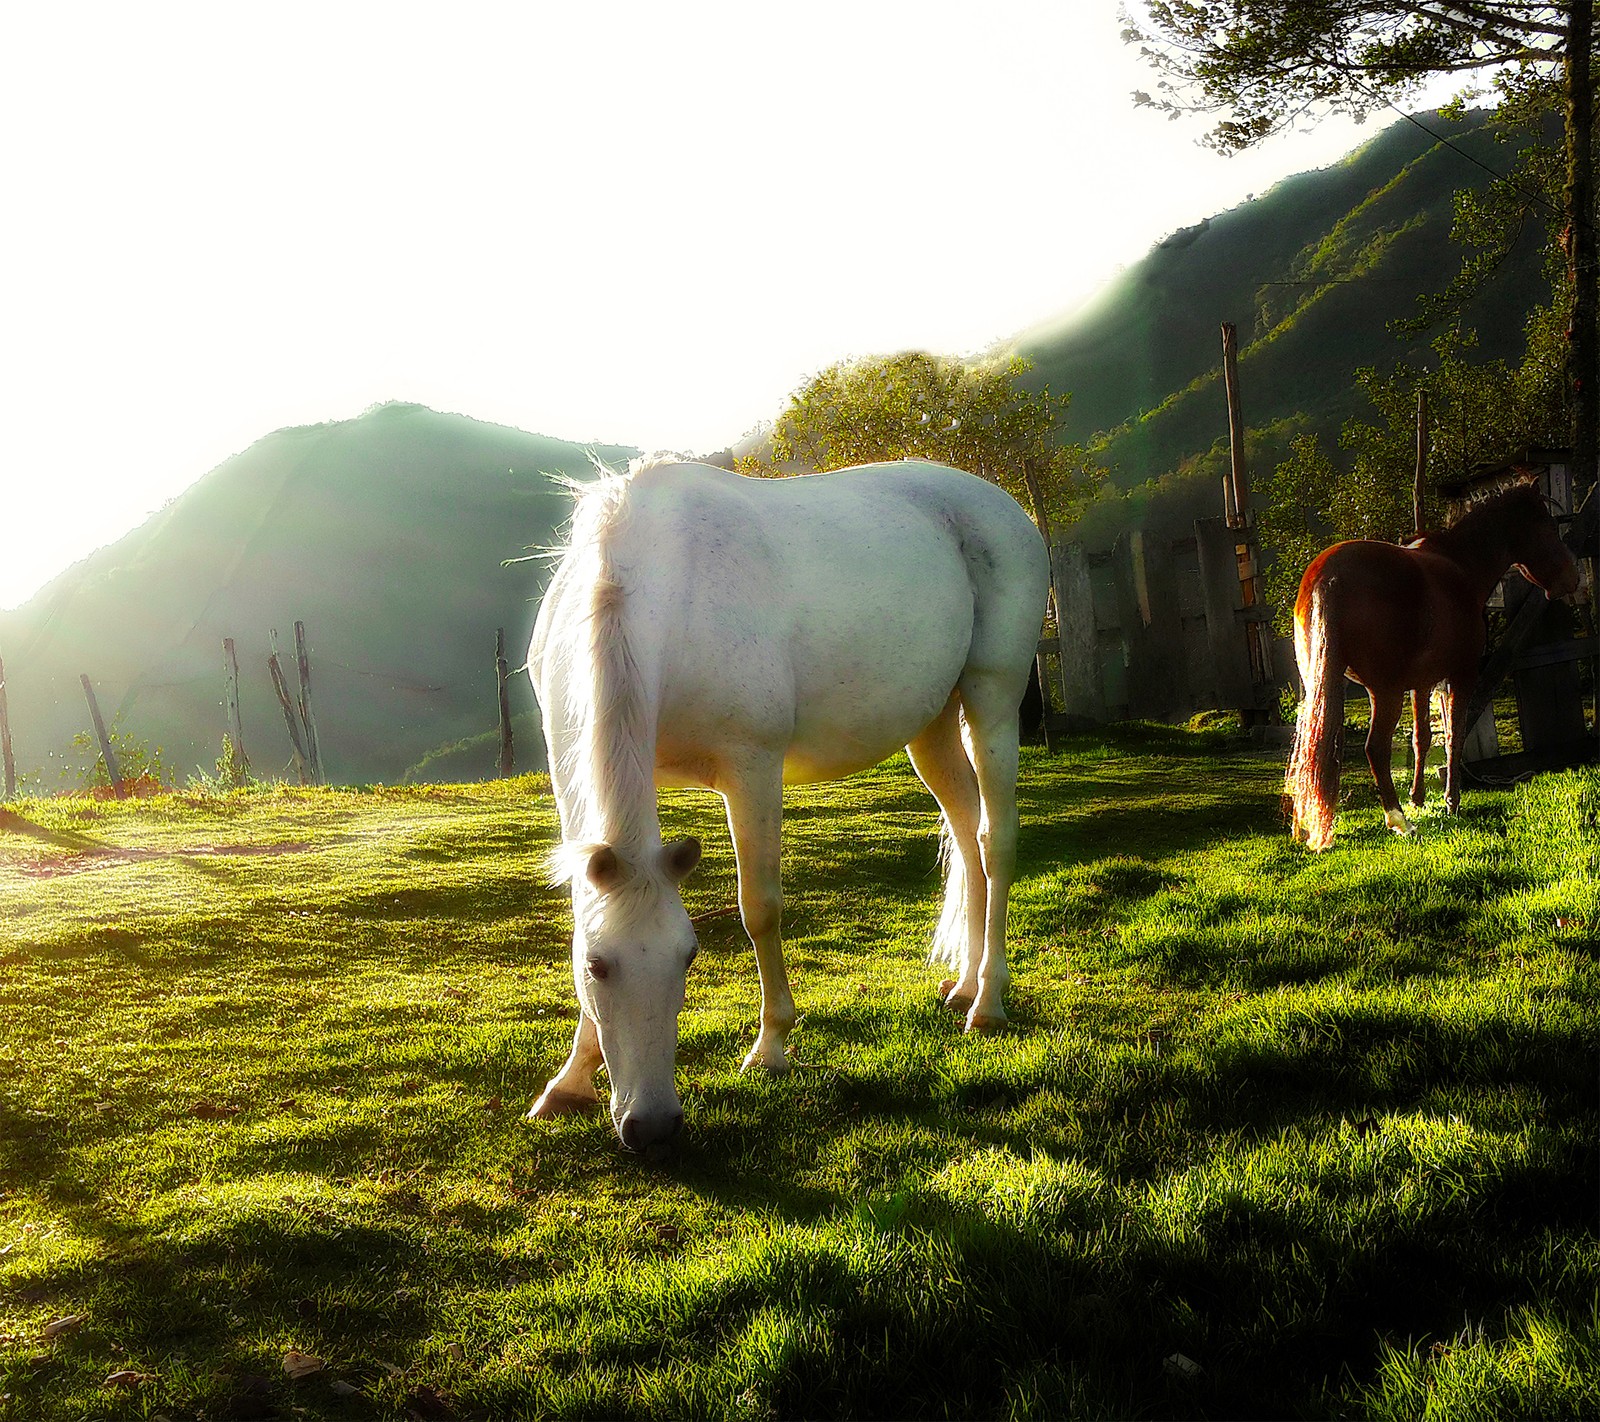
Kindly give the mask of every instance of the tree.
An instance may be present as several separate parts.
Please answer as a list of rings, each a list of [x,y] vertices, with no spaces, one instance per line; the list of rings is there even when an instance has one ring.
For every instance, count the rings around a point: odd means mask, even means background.
[[[1584,483],[1594,480],[1600,377],[1600,253],[1597,249],[1592,154],[1592,98],[1593,0],[1541,5],[1513,0],[1207,0],[1144,0],[1136,14],[1129,11],[1125,35],[1164,75],[1156,94],[1134,97],[1170,112],[1201,111],[1220,115],[1208,141],[1223,152],[1243,149],[1303,117],[1338,111],[1360,116],[1414,95],[1424,80],[1437,75],[1497,73],[1513,82],[1559,77],[1565,99],[1565,241],[1570,279],[1567,363],[1574,473]]]
[[[1470,361],[1471,341],[1447,332],[1434,345],[1440,359],[1427,372],[1402,365],[1385,378],[1369,368],[1356,372],[1356,380],[1374,406],[1375,420],[1347,420],[1338,440],[1345,456],[1337,466],[1313,433],[1294,437],[1288,458],[1277,465],[1264,484],[1263,541],[1273,554],[1267,577],[1269,600],[1277,605],[1280,628],[1287,636],[1300,575],[1318,551],[1335,540],[1361,538],[1393,542],[1411,534],[1417,393],[1426,393],[1431,417],[1431,466],[1437,479],[1459,475],[1481,463],[1510,461],[1529,445],[1557,443],[1562,433],[1562,406],[1552,372],[1559,369],[1559,328],[1549,308],[1540,308],[1529,320],[1528,357],[1518,366]]]
[[[748,456],[739,461],[742,472],[767,475],[787,473],[786,466],[821,472],[873,461],[915,457],[953,465],[996,482],[1029,508],[1047,539],[1053,526],[1070,520],[1091,497],[1103,475],[1079,446],[1057,446],[1051,439],[1062,422],[1069,397],[1027,390],[1020,381],[1031,365],[1023,359],[968,361],[916,351],[835,364],[812,377],[791,399],[769,433],[770,457]]]

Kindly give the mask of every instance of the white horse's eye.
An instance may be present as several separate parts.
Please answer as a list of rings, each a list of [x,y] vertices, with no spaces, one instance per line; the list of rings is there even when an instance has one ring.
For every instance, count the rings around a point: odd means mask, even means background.
[[[604,959],[597,957],[589,957],[586,962],[587,973],[592,979],[603,981],[608,978],[610,971],[610,966]]]

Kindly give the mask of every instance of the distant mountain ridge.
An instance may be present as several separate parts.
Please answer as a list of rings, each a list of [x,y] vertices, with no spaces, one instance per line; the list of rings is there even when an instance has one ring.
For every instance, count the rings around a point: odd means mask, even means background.
[[[1416,314],[1416,296],[1441,290],[1460,266],[1462,251],[1450,241],[1453,197],[1459,189],[1484,186],[1510,160],[1481,110],[1457,119],[1436,113],[1391,125],[1335,166],[1286,178],[1264,195],[1165,238],[1085,308],[1022,332],[1006,348],[1033,361],[1032,384],[1073,394],[1064,437],[1094,444],[1123,489],[1161,477],[1202,456],[1227,434],[1220,359],[1220,323],[1232,321],[1239,331],[1241,389],[1246,423],[1255,431],[1298,416],[1331,439],[1349,415],[1368,412],[1352,378],[1357,367],[1429,363],[1431,331],[1398,340],[1390,323]],[[1526,315],[1548,292],[1540,270],[1542,235],[1531,228],[1466,313],[1484,358],[1521,356]]]
[[[265,667],[273,628],[292,666],[294,621],[304,620],[310,644],[314,711],[330,774],[341,781],[395,781],[440,747],[492,730],[496,721],[495,631],[505,628],[510,665],[521,665],[546,570],[540,561],[509,562],[556,541],[570,503],[556,477],[589,477],[591,455],[618,464],[638,452],[624,446],[584,446],[393,402],[350,420],[276,431],[227,461],[124,538],[68,569],[20,609],[0,615],[16,756],[25,772],[58,762],[88,720],[78,676],[88,672],[107,715],[135,739],[160,748],[180,777],[217,760],[224,729],[222,638],[234,637],[240,658],[245,748],[258,772],[280,774],[291,758],[287,731]],[[523,769],[543,765],[543,746],[526,735],[518,750]],[[525,675],[513,678],[513,707],[525,715],[534,705]],[[492,747],[480,772],[493,773]]]

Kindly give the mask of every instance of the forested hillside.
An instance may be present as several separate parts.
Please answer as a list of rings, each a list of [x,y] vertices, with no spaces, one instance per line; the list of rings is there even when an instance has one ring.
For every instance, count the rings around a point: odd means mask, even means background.
[[[1095,445],[1116,486],[1127,489],[1172,473],[1227,438],[1218,331],[1225,320],[1238,326],[1244,418],[1256,433],[1290,420],[1334,438],[1346,417],[1368,412],[1351,376],[1361,366],[1390,370],[1399,360],[1425,365],[1436,330],[1397,334],[1395,322],[1415,315],[1417,296],[1440,291],[1461,265],[1462,250],[1450,240],[1455,192],[1484,185],[1511,160],[1486,125],[1487,114],[1476,112],[1457,120],[1438,114],[1421,115],[1421,125],[1398,121],[1333,168],[1291,177],[1260,197],[1166,238],[1112,283],[1089,308],[1032,327],[1010,345],[1034,363],[1031,381],[1073,395],[1065,437]],[[1527,313],[1549,293],[1540,273],[1540,232],[1529,228],[1516,251],[1463,314],[1484,358],[1520,356]]]
[[[281,774],[290,761],[290,742],[267,672],[270,630],[277,629],[292,666],[294,621],[305,621],[310,642],[314,708],[329,774],[341,781],[395,780],[443,744],[492,731],[496,722],[495,631],[505,627],[511,665],[521,665],[546,569],[542,562],[505,563],[553,541],[568,501],[550,475],[587,475],[587,448],[406,404],[387,404],[347,421],[277,431],[217,468],[130,534],[61,574],[25,606],[0,618],[17,761],[23,773],[43,771],[46,790],[88,756],[71,757],[71,737],[89,724],[78,676],[89,673],[109,719],[136,741],[160,748],[179,778],[216,761],[224,732],[222,639],[234,637],[240,658],[245,747],[258,773]],[[518,750],[522,769],[543,764],[537,736],[525,733]],[[525,675],[513,678],[514,711],[534,710]],[[483,746],[479,776],[494,772],[493,738]],[[634,450],[602,446],[598,457],[624,461]]]

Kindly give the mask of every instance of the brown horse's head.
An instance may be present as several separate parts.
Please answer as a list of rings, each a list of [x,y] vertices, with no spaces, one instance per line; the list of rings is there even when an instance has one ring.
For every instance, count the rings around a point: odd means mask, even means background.
[[[1580,589],[1581,575],[1577,561],[1562,541],[1546,500],[1535,483],[1521,484],[1490,501],[1504,520],[1503,526],[1513,565],[1526,578],[1555,598],[1570,597]]]

